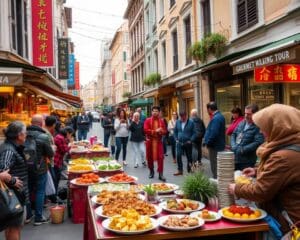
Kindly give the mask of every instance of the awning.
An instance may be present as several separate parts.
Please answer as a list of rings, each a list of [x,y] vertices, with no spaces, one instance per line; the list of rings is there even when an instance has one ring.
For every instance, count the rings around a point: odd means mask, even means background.
[[[34,82],[34,85],[45,90],[60,99],[77,108],[81,108],[82,104],[82,100],[79,97],[75,96],[59,91],[56,90],[47,86],[43,85],[43,84],[38,82]]]
[[[257,58],[261,56],[266,55],[270,53],[291,47],[300,43],[300,33],[299,33],[289,37],[273,42],[263,46],[249,54],[243,57],[231,62],[230,65],[235,65]]]
[[[139,98],[135,100],[130,104],[130,106],[137,107],[142,106],[140,107],[149,105],[153,104],[153,99],[151,98],[143,99],[145,98]]]
[[[45,98],[49,100],[50,100],[51,104],[53,109],[58,110],[70,111],[72,110],[72,106],[66,102],[56,97],[51,94],[44,91],[31,85],[32,84],[25,83],[24,86],[30,89],[36,93],[38,95],[40,95]]]

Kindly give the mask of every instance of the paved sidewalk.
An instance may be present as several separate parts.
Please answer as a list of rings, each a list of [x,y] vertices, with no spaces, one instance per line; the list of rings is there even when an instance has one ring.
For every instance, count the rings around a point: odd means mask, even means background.
[[[38,226],[34,226],[31,224],[26,224],[22,231],[22,240],[61,240],[59,239],[68,240],[83,240],[83,224],[73,224],[65,213],[65,220],[63,224],[56,225],[51,223]],[[138,168],[134,168],[133,152],[130,141],[127,148],[127,162],[128,164],[125,168],[125,172],[130,175],[138,177],[140,183],[146,184],[148,183],[159,182],[157,172],[155,172],[155,176],[153,179],[149,179],[148,176],[149,172],[147,167],[139,166]],[[173,173],[177,172],[177,165],[173,163],[171,155],[170,147],[168,147],[168,156],[165,157],[164,166],[164,174],[166,178],[168,183],[172,183],[176,184],[180,186],[185,176],[173,176]],[[89,135],[97,135],[98,139],[103,140],[103,131],[99,123],[94,123],[93,128]],[[210,176],[209,163],[207,159],[203,159],[203,166],[206,173]],[[184,166],[186,166],[186,159],[187,158],[183,157]],[[0,232],[0,240],[4,239]],[[187,174],[186,172],[183,174]]]

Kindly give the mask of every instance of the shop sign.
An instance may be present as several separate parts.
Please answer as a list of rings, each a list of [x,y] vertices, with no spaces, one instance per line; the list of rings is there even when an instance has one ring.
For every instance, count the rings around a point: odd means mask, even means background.
[[[42,0],[36,1],[32,0],[31,2],[32,8],[31,6],[32,26],[32,39],[33,61],[33,65],[40,67],[52,67],[54,63],[53,62],[53,56],[54,52],[53,47],[53,25],[52,0]]]
[[[50,113],[50,110],[48,105],[37,105],[36,108],[36,112],[41,114],[42,113]]]
[[[69,57],[69,78],[67,82],[68,89],[73,89],[75,84],[74,76],[74,72],[75,58],[74,54],[70,54]]]
[[[290,83],[295,82],[299,83],[300,81],[300,65],[298,64],[283,64],[279,65],[276,65],[268,66],[260,68],[255,68],[254,72],[254,76],[255,82],[260,83],[271,83],[284,82],[288,82]]]
[[[296,58],[296,54],[295,49],[290,49],[283,51],[274,53],[270,55],[265,56],[248,62],[233,66],[233,74],[239,74],[241,73],[250,71],[258,67],[259,67],[276,64],[277,63],[288,62],[286,61],[292,60]]]
[[[274,90],[272,89],[259,89],[255,90],[251,90],[251,99],[254,100],[270,100],[274,99]]]
[[[75,89],[78,90],[80,89],[80,63],[76,61],[75,64],[75,70],[74,74],[75,82]]]
[[[14,74],[0,74],[0,86],[21,86],[23,82],[23,76],[19,74],[20,75]]]
[[[69,39],[67,38],[59,38],[58,41],[58,75],[59,79],[69,79]]]

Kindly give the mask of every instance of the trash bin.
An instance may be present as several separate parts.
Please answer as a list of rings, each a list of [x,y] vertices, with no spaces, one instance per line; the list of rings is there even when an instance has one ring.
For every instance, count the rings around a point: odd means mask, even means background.
[[[51,222],[54,224],[58,224],[62,223],[64,219],[64,215],[65,207],[64,205],[58,205],[50,208],[50,212]]]

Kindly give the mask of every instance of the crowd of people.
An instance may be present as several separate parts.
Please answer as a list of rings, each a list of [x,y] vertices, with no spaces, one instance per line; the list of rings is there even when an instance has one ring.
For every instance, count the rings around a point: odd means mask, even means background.
[[[254,201],[269,213],[278,224],[281,233],[286,233],[290,228],[281,211],[285,211],[293,223],[300,221],[300,176],[297,162],[300,157],[300,111],[290,106],[279,104],[274,104],[259,111],[258,106],[254,104],[247,105],[243,111],[237,107],[233,107],[231,124],[226,128],[225,119],[215,102],[208,102],[207,109],[210,119],[206,128],[196,109],[192,109],[189,115],[184,111],[179,112],[173,111],[169,122],[165,119],[159,106],[153,106],[151,110],[151,116],[147,117],[140,107],[128,113],[120,107],[114,112],[107,113],[102,116],[101,125],[104,130],[103,140],[105,147],[111,147],[111,154],[117,161],[121,160],[125,167],[127,163],[127,145],[130,140],[134,156],[134,167],[147,166],[149,170],[149,178],[154,178],[155,174],[154,165],[157,165],[158,180],[166,181],[164,174],[164,159],[167,154],[167,143],[171,146],[172,161],[178,166],[174,176],[183,175],[184,171],[182,156],[185,155],[187,160],[186,171],[190,174],[195,164],[201,165],[202,155],[202,149],[207,148],[213,178],[217,178],[217,155],[219,151],[231,150],[235,157],[235,170],[239,170],[247,176],[256,176],[256,181],[250,184],[237,184],[233,183],[228,186],[229,193],[242,198]],[[1,225],[0,231],[5,230],[6,239],[20,239],[20,231],[23,224],[32,221],[37,226],[49,221],[43,214],[43,206],[45,202],[45,189],[49,171],[55,185],[55,193],[48,197],[52,202],[56,202],[59,183],[64,159],[74,139],[83,140],[87,138],[87,134],[91,126],[91,118],[83,111],[80,115],[68,117],[63,125],[56,116],[33,115],[31,125],[26,127],[22,122],[17,121],[10,123],[4,132],[6,139],[0,146],[0,180],[15,192],[24,208],[23,212]],[[230,140],[230,144],[226,146],[226,135]],[[273,239],[279,239],[279,235]]]

